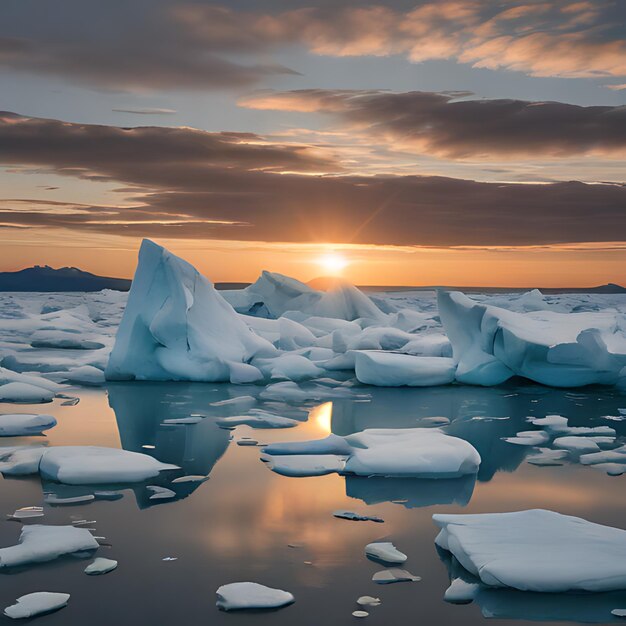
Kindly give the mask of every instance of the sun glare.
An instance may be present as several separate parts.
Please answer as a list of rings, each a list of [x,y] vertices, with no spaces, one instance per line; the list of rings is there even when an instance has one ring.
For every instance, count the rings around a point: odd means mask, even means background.
[[[332,274],[340,274],[344,268],[348,265],[348,261],[342,255],[334,253],[328,253],[319,258],[318,261],[319,265],[323,267],[326,272]]]

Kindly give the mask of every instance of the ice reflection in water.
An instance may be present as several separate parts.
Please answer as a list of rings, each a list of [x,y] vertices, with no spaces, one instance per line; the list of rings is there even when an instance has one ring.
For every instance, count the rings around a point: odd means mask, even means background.
[[[50,410],[60,423],[48,436],[49,445],[118,445],[181,466],[184,474],[211,474],[208,482],[173,485],[178,498],[153,507],[143,484],[123,491],[123,500],[46,508],[45,523],[68,523],[72,516],[97,520],[98,531],[113,545],[101,555],[119,560],[119,569],[95,583],[82,574],[82,564],[70,560],[2,578],[7,601],[34,590],[55,586],[72,594],[73,604],[62,614],[45,618],[51,626],[84,621],[96,626],[112,623],[177,623],[183,606],[189,624],[236,624],[309,625],[345,623],[356,608],[355,599],[365,593],[383,598],[368,619],[373,623],[389,625],[409,623],[418,617],[427,624],[480,624],[488,614],[496,625],[509,618],[539,621],[612,621],[607,609],[626,605],[621,597],[578,596],[529,598],[519,592],[483,591],[472,606],[454,606],[441,601],[450,581],[433,544],[436,531],[429,517],[435,512],[489,512],[541,507],[624,528],[623,481],[580,466],[536,467],[524,463],[524,457],[533,451],[501,440],[529,427],[524,418],[559,413],[570,418],[571,426],[611,425],[624,437],[626,423],[600,420],[626,406],[626,398],[620,389],[590,389],[574,393],[524,384],[488,389],[455,386],[427,389],[368,389],[370,402],[335,399],[318,407],[307,420],[302,408],[258,401],[255,406],[304,421],[294,429],[254,430],[244,425],[231,432],[217,427],[216,418],[240,413],[234,405],[210,406],[214,402],[243,395],[258,396],[262,388],[203,384],[119,383],[102,390],[81,390],[81,404],[63,408],[56,401]],[[230,437],[251,436],[263,443],[321,438],[332,432],[342,435],[373,427],[433,427],[425,417],[443,416],[451,420],[446,432],[469,440],[479,451],[483,460],[477,482],[373,479],[335,476],[294,479],[275,475],[259,462],[259,448],[229,445]],[[213,606],[213,591],[220,585],[238,580],[253,580],[293,592],[297,603],[278,613],[241,616],[220,614]],[[379,587],[370,582],[376,568],[363,557],[363,545],[381,538],[391,539],[409,558],[407,565],[423,582]],[[39,479],[3,480],[2,501],[6,512],[41,503],[42,489]],[[384,518],[385,523],[353,522],[332,518],[336,509],[354,510]],[[14,544],[19,528],[16,523],[0,524],[0,545]],[[165,426],[161,422],[195,414],[205,416],[198,424]],[[44,489],[66,493],[61,485],[47,484]],[[165,556],[179,557],[174,563],[160,561]],[[150,484],[171,485],[162,478]]]

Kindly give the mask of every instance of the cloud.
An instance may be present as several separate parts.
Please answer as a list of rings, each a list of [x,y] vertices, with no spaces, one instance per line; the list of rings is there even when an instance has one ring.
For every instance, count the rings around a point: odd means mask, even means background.
[[[163,108],[115,108],[111,110],[114,112],[130,114],[147,115],[172,115],[177,113],[177,111],[173,109]]]
[[[350,127],[382,141],[395,149],[452,159],[495,157],[508,158],[568,157],[581,155],[626,156],[626,106],[581,106],[556,102],[529,102],[517,100],[454,100],[467,93],[456,93],[360,91],[311,89],[285,92],[265,91],[239,100],[241,106],[256,109],[326,113],[335,116]]]
[[[542,245],[565,243],[615,241],[618,234],[626,232],[626,185],[568,182],[549,184],[500,184],[433,176],[360,176],[344,173],[333,159],[314,147],[273,144],[256,135],[237,133],[212,133],[182,128],[144,127],[126,129],[30,118],[4,113],[0,117],[0,163],[54,171],[62,175],[93,180],[116,181],[125,185],[123,206],[74,206],[57,199],[42,211],[37,201],[4,200],[0,205],[0,224],[25,227],[62,227],[77,232],[94,232],[138,236],[280,242],[335,242],[365,244],[445,246]],[[329,174],[314,175],[318,170]]]
[[[0,5],[0,66],[15,71],[62,77],[79,83],[108,88],[138,91],[149,89],[211,89],[247,87],[272,76],[298,73],[275,59],[274,54],[288,58],[293,49],[303,47],[314,54],[342,57],[359,56],[401,56],[415,63],[446,58],[475,67],[520,71],[535,76],[556,76],[569,77],[626,76],[626,23],[624,3],[607,0],[582,1],[574,0],[504,0],[498,3],[475,0],[418,0],[409,8],[399,0],[375,4],[312,2],[303,7],[292,1],[287,11],[276,7],[285,3],[264,3],[265,10],[244,10],[200,1],[186,4],[157,0],[127,3],[71,2],[64,0],[55,4],[55,12],[47,12],[45,22],[31,19],[41,8],[36,0]]]

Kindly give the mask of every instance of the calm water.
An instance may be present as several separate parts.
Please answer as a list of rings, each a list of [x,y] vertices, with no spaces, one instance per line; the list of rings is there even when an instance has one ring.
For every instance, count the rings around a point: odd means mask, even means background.
[[[498,512],[540,507],[626,528],[625,479],[572,463],[559,467],[536,467],[524,462],[531,450],[501,440],[529,427],[524,418],[557,413],[569,417],[571,425],[612,425],[624,437],[626,422],[610,422],[600,418],[626,406],[626,394],[618,389],[552,390],[524,383],[489,389],[456,386],[427,389],[362,389],[371,396],[365,401],[341,400],[315,408],[269,405],[277,412],[307,420],[296,428],[280,430],[219,429],[214,418],[239,413],[236,409],[209,403],[240,395],[258,395],[262,388],[224,385],[131,383],[110,385],[105,389],[82,389],[78,406],[49,405],[33,409],[53,413],[60,423],[47,436],[48,445],[104,445],[144,452],[182,467],[187,474],[211,474],[207,483],[176,485],[178,500],[154,503],[143,485],[124,490],[124,498],[75,506],[46,507],[45,523],[68,523],[75,519],[96,520],[97,535],[105,536],[110,546],[101,548],[97,554],[119,560],[118,570],[103,577],[89,577],[82,573],[87,561],[71,558],[1,576],[0,601],[4,607],[21,595],[39,590],[71,592],[69,607],[39,619],[42,624],[124,624],[337,625],[354,623],[355,598],[366,594],[381,597],[382,605],[372,609],[366,623],[390,626],[397,624],[481,624],[485,619],[480,611],[494,615],[489,622],[499,624],[509,619],[539,623],[609,622],[611,608],[626,607],[626,594],[553,596],[494,590],[472,605],[452,606],[442,600],[448,581],[448,570],[433,544],[437,532],[430,518],[434,512]],[[484,459],[477,482],[372,479],[339,477],[291,478],[275,475],[259,461],[259,448],[237,446],[234,440],[246,435],[263,442],[318,438],[331,431],[342,435],[372,427],[415,427],[423,417],[447,416],[452,422],[448,432],[471,441]],[[274,612],[224,613],[215,608],[215,589],[223,583],[250,580],[290,590],[297,598],[294,605]],[[370,582],[373,573],[383,568],[365,559],[363,549],[368,542],[389,537],[409,558],[405,566],[423,581],[382,586]],[[89,490],[46,484],[34,478],[4,480],[0,494],[3,512],[41,503],[43,490],[69,495]],[[338,508],[381,516],[385,524],[339,520],[331,515]],[[21,524],[8,521],[0,524],[0,546],[15,544]],[[164,426],[161,421],[195,413],[208,417],[196,425]],[[6,439],[3,445],[33,443],[31,439]],[[0,405],[0,412],[16,411],[14,406]],[[148,484],[169,484],[164,476]]]

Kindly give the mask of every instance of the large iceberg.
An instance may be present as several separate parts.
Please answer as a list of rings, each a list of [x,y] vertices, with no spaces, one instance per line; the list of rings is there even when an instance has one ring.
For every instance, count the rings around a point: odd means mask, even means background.
[[[167,380],[253,382],[262,378],[262,373],[248,362],[255,356],[268,356],[276,352],[274,346],[253,332],[206,278],[188,263],[147,239],[141,245],[138,264],[125,310],[105,373],[108,380]]]
[[[435,544],[453,555],[467,572],[479,579],[482,584],[492,587],[507,587],[519,590],[547,593],[574,592],[600,592],[626,589],[626,531],[589,522],[583,519],[544,510],[528,510],[508,513],[458,515],[438,514],[433,516],[433,521],[441,529]]]
[[[619,380],[621,370],[626,366],[626,324],[622,315],[612,310],[580,313],[561,313],[550,311],[519,313],[479,303],[458,292],[438,291],[439,313],[446,332],[452,344],[454,360],[457,364],[456,379],[460,382],[483,385],[496,385],[517,374],[542,384],[558,387],[574,387],[592,384],[614,384]]]
[[[386,318],[386,314],[367,296],[348,282],[336,279],[327,291],[319,291],[293,278],[274,272],[264,271],[256,282],[242,290],[229,290],[224,292],[224,296],[239,313],[263,317],[278,318],[289,312],[297,312],[311,316],[325,317],[350,321],[362,318],[380,321]]]
[[[453,478],[477,473],[481,459],[474,447],[464,440],[447,435],[438,429],[409,428],[405,429],[369,429],[344,437],[332,434],[321,440],[270,444],[263,448],[263,458],[275,472],[292,476],[316,475],[333,472],[366,476],[441,478]]]

